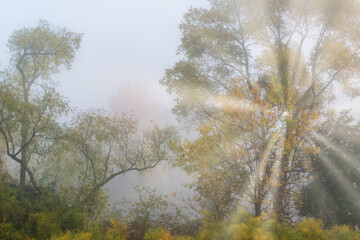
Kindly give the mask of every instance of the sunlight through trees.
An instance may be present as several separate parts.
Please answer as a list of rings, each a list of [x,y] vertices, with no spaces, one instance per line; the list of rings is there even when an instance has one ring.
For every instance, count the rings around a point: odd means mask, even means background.
[[[63,70],[71,70],[83,36],[66,28],[55,28],[42,19],[36,27],[17,30],[9,38],[10,63],[0,71],[0,240],[74,240],[126,240],[241,240],[360,239],[359,223],[360,219],[360,120],[348,110],[334,109],[334,103],[345,96],[352,98],[360,96],[360,2],[355,0],[208,0],[208,7],[191,8],[186,12],[180,25],[181,43],[178,50],[179,60],[165,72],[160,82],[176,100],[172,111],[182,125],[192,132],[188,138],[175,126],[159,127],[157,121],[144,131],[133,114],[111,114],[101,109],[75,109],[58,91],[59,83],[52,79]],[[173,192],[168,196],[147,185],[150,181],[134,187],[136,194],[135,200],[127,192],[121,201],[111,207],[107,190],[108,183],[117,180],[117,184],[123,184],[119,177],[133,173],[143,173],[159,166],[163,160],[179,172],[188,174],[183,192]],[[155,174],[163,174],[165,168]],[[170,189],[173,183],[167,182]]]

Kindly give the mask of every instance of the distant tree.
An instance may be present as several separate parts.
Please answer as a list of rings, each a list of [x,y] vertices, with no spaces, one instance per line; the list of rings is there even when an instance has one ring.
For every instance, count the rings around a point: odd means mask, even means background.
[[[63,66],[69,69],[74,59],[76,51],[80,48],[81,35],[70,31],[64,28],[53,28],[45,21],[40,21],[38,26],[34,28],[25,28],[21,30],[15,31],[8,41],[8,45],[11,55],[11,60],[8,68],[3,71],[0,89],[0,133],[5,142],[7,155],[13,160],[20,164],[20,185],[24,185],[26,181],[26,173],[29,177],[31,183],[38,191],[42,191],[36,181],[31,165],[31,161],[51,150],[52,146],[60,131],[58,122],[58,118],[69,110],[68,104],[55,90],[56,83],[51,78],[54,74],[58,73]]]

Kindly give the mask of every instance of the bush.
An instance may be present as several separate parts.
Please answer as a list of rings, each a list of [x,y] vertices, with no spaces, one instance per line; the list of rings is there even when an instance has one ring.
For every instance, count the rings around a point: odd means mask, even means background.
[[[67,230],[70,230],[75,232],[84,230],[84,225],[86,216],[84,211],[80,208],[69,208],[65,201],[56,195],[45,189],[42,194],[38,194],[32,186],[28,186],[20,187],[8,180],[5,175],[0,173],[0,239],[22,239],[31,238],[39,240],[48,239],[53,235],[58,235]]]
[[[145,233],[144,240],[174,240],[174,239],[169,232],[160,227],[158,228],[151,228]]]
[[[273,225],[277,226],[277,223],[274,221],[265,221],[263,220],[259,217],[251,217],[246,219],[247,221],[235,225],[232,230],[233,234],[230,238],[236,240],[273,240],[277,239],[273,231],[275,229]]]
[[[98,224],[94,224],[92,227],[91,236],[91,240],[105,240],[104,233],[101,229],[99,225]]]
[[[222,222],[206,222],[202,227],[200,231],[200,239],[203,240],[220,240],[225,239],[224,223]]]
[[[30,237],[23,235],[13,227],[11,223],[1,223],[0,226],[0,239],[3,240],[32,240]]]
[[[72,208],[64,214],[64,215],[60,220],[60,224],[61,230],[65,231],[67,230],[72,231],[84,228],[86,220],[86,214],[80,209],[76,208]]]
[[[295,230],[295,234],[297,238],[297,239],[306,240],[326,240],[326,234],[324,230],[322,228],[322,221],[309,218],[304,218],[301,222],[297,224],[294,230]]]
[[[191,236],[175,236],[174,235],[173,240],[195,240],[197,239]]]
[[[297,238],[293,228],[289,225],[284,223],[280,223],[274,220],[269,221],[272,222],[271,225],[270,231],[271,231],[275,239],[286,240],[296,240]]]
[[[127,226],[124,224],[120,223],[120,221],[116,219],[112,219],[111,222],[111,227],[108,228],[105,235],[105,240],[125,240],[127,239],[129,234],[128,233]]]
[[[25,226],[27,231],[28,232],[38,240],[43,240],[48,239],[52,236],[50,235],[58,234],[61,232],[60,228],[60,224],[54,218],[51,213],[43,212],[36,212],[38,213],[34,213],[30,214],[29,218]]]
[[[52,237],[51,240],[92,240],[91,235],[91,233],[75,233],[68,231],[67,233],[61,236],[57,237]]]
[[[334,226],[329,230],[327,232],[327,239],[330,240],[351,240],[355,239],[355,234],[353,230],[348,226],[344,225],[340,225],[338,226]]]

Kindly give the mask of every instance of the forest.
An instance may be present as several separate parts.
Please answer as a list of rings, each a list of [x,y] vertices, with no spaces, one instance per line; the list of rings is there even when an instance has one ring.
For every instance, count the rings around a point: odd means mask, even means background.
[[[179,58],[173,66],[164,70],[163,77],[158,80],[175,102],[171,112],[177,119],[179,126],[163,126],[155,122],[145,130],[139,128],[139,121],[135,115],[124,113],[111,113],[103,109],[78,110],[59,91],[60,82],[55,78],[60,72],[70,71],[82,44],[83,34],[40,20],[37,26],[15,30],[8,39],[6,49],[11,56],[8,63],[0,65],[0,240],[273,240],[345,240],[360,239],[360,116],[352,112],[350,106],[343,109],[338,103],[347,97],[357,103],[360,91],[360,2],[355,0],[208,0],[209,7],[194,7],[187,10],[180,24],[181,40],[177,53]],[[107,184],[131,173],[145,173],[159,167],[163,163],[187,174],[188,180],[183,186],[188,191],[163,194],[148,186],[140,185],[134,187],[138,199],[124,199],[111,209]],[[180,129],[180,124],[193,133],[190,137]]]

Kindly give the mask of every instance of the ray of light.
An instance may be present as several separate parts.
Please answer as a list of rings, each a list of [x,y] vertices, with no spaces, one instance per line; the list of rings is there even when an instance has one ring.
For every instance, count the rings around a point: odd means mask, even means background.
[[[324,137],[315,139],[318,141],[325,145],[325,146],[333,151],[340,157],[348,164],[353,167],[360,169],[360,163],[358,157],[349,151],[345,151],[340,147],[334,144],[329,138],[325,138],[325,135]]]
[[[332,163],[330,159],[322,152],[321,152],[317,154],[319,158],[322,162],[328,171],[330,172],[337,182],[351,199],[352,200],[358,202],[360,201],[360,193],[356,191],[354,191],[353,184],[339,171],[334,163]],[[314,140],[313,143],[315,144]]]
[[[233,96],[229,96],[224,94],[218,93],[210,92],[206,90],[201,90],[194,88],[190,88],[182,91],[183,95],[188,99],[185,101],[189,102],[201,104],[202,106],[206,106],[211,107],[218,109],[222,109],[225,107],[230,108],[235,110],[250,111],[263,111],[265,108],[254,103],[246,102],[246,101]]]

